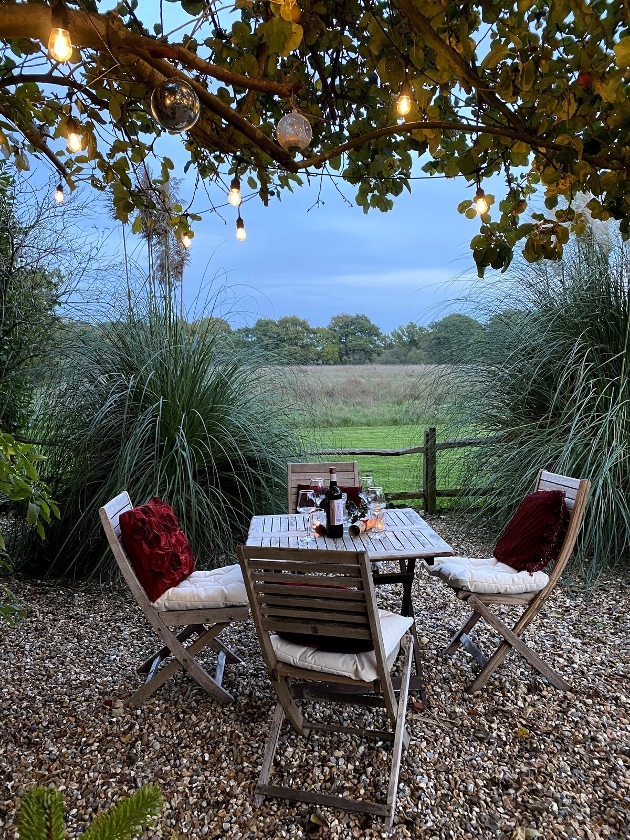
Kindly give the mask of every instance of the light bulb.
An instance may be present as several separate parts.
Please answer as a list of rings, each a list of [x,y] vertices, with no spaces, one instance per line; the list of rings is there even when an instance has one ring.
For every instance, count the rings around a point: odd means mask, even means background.
[[[82,141],[81,137],[79,133],[75,131],[69,131],[67,137],[67,150],[71,152],[77,152],[81,151],[82,147]]]
[[[397,102],[397,110],[399,115],[405,116],[410,112],[412,103],[412,91],[409,82],[405,80],[402,84]]]
[[[478,214],[482,215],[488,212],[489,206],[487,199],[483,190],[480,186],[475,195],[475,209]]]
[[[64,200],[64,196],[63,187],[61,183],[59,183],[56,188],[54,195],[54,198],[57,204],[62,204]]]
[[[71,58],[73,50],[69,30],[59,27],[52,27],[48,44],[48,51],[51,58],[60,63],[67,62]]]
[[[240,182],[238,177],[234,177],[232,181],[230,186],[230,190],[228,196],[228,201],[231,206],[238,207],[242,202],[242,198],[240,190]]]
[[[192,242],[192,238],[188,232],[182,235],[181,239],[181,243],[183,247],[187,250],[190,246]]]
[[[243,219],[239,216],[236,223],[236,237],[238,241],[244,241],[246,238],[246,233]]]

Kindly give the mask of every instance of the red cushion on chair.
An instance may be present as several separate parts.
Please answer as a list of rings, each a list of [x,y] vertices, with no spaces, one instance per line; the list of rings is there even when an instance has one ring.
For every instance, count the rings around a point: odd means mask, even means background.
[[[506,526],[497,543],[494,552],[495,558],[519,571],[533,572],[542,570],[557,557],[566,533],[570,515],[566,505],[564,492],[559,490],[533,492],[524,498]]]
[[[192,550],[171,507],[155,496],[146,504],[120,514],[120,525],[122,542],[127,555],[139,581],[145,590],[151,602],[156,601],[164,592],[180,583],[193,572],[195,568]]]
[[[349,486],[340,486],[341,493],[347,493],[347,499],[352,502],[358,507],[361,505],[362,501],[359,494],[361,490],[361,487]],[[297,484],[296,500],[297,502],[297,494],[302,490],[308,490],[312,486],[308,484]]]

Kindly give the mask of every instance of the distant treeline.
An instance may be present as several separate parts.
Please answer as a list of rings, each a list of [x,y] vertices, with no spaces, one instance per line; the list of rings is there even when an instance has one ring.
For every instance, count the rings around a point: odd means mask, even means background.
[[[289,365],[392,364],[467,364],[481,360],[493,332],[521,314],[513,310],[507,310],[494,316],[485,324],[465,314],[453,313],[431,323],[426,327],[411,322],[386,334],[364,314],[342,314],[334,316],[326,327],[312,327],[307,321],[296,316],[286,316],[276,320],[265,318],[259,319],[251,326],[234,329],[225,319],[214,317],[194,321],[187,326],[193,331],[202,325],[210,326],[236,348],[260,351],[268,354],[272,363]],[[81,337],[82,342],[97,340],[104,325],[63,319],[65,327]]]
[[[411,322],[386,334],[364,314],[342,314],[334,316],[326,327],[313,327],[304,319],[294,316],[286,316],[275,320],[267,318],[258,319],[252,326],[233,330],[227,321],[217,318],[217,327],[238,344],[254,347],[273,353],[280,363],[298,365],[321,364],[327,365],[376,363],[391,364],[446,364],[469,363],[479,358],[480,348],[485,340],[487,327],[468,315],[453,313],[424,327]]]

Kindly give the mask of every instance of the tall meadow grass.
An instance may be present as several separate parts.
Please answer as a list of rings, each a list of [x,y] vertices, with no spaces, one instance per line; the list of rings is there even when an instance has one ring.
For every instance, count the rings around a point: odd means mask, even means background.
[[[608,567],[627,566],[630,553],[630,314],[628,284],[630,261],[627,248],[620,243],[608,248],[589,233],[567,248],[562,262],[529,265],[514,273],[510,290],[488,314],[492,315],[487,332],[487,363],[474,368],[458,401],[459,423],[468,430],[499,437],[495,443],[469,451],[464,465],[469,485],[496,488],[482,511],[500,527],[521,497],[530,490],[539,468],[592,480],[592,487],[581,540],[581,553],[588,577],[592,578]]]
[[[142,309],[137,302],[126,317],[100,324],[96,334],[68,349],[62,364],[44,392],[36,422],[47,459],[43,472],[61,509],[61,524],[50,529],[46,543],[28,545],[29,566],[56,574],[108,576],[114,569],[113,559],[105,547],[98,518],[98,507],[125,488],[136,505],[157,494],[173,505],[201,567],[219,564],[245,536],[252,515],[281,510],[285,504],[287,459],[301,456],[301,445],[295,426],[296,407],[279,394],[275,369],[257,354],[240,352],[228,346],[211,319],[194,327],[175,318],[171,309],[155,301]]]

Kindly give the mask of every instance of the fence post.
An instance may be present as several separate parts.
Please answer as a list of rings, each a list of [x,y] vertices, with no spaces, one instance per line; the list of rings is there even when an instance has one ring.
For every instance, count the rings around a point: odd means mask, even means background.
[[[423,483],[424,505],[425,512],[432,514],[436,513],[436,492],[437,486],[436,451],[436,428],[432,427],[425,430],[424,441],[425,449],[423,465]]]

